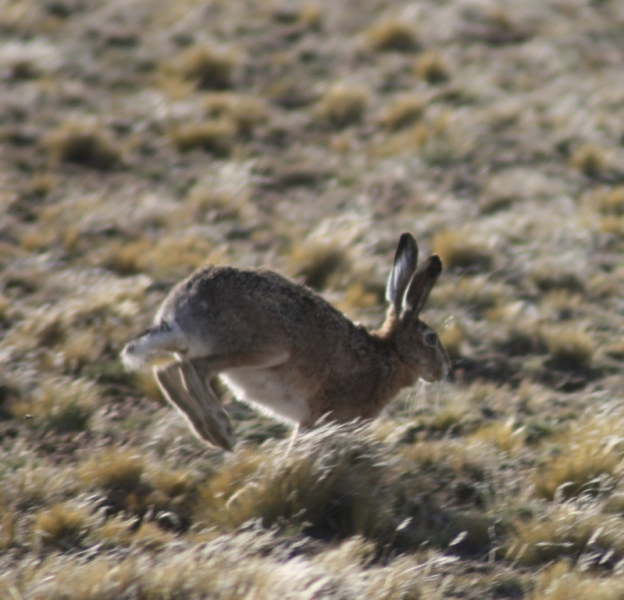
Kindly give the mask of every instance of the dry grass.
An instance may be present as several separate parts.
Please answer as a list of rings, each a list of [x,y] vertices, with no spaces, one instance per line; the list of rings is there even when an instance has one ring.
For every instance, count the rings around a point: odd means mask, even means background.
[[[545,570],[541,575],[539,584],[530,597],[533,600],[562,600],[573,597],[579,600],[611,600],[620,597],[624,589],[624,583],[621,576],[613,577],[606,580],[587,571],[581,570],[574,570],[567,561],[562,560]]]
[[[269,110],[266,104],[262,99],[252,96],[244,96],[227,93],[214,93],[206,95],[204,103],[206,116],[210,118],[224,118],[228,119],[235,124],[238,135],[250,135],[258,125],[265,123],[269,117]]]
[[[348,253],[343,247],[336,242],[332,242],[324,244],[314,241],[309,241],[305,243],[296,245],[293,249],[290,259],[292,265],[291,270],[294,276],[303,280],[305,284],[315,289],[320,290],[339,282],[341,276],[347,272],[350,265]]]
[[[624,492],[622,440],[624,233],[620,3],[612,2],[443,3],[303,2],[109,2],[12,2],[0,11],[0,130],[3,182],[0,193],[0,598],[18,599],[307,598],[609,599],[622,597]],[[455,365],[451,381],[404,390],[373,425],[324,429],[301,436],[286,456],[288,427],[252,411],[215,382],[236,428],[238,451],[229,456],[198,441],[168,404],[147,372],[131,378],[117,359],[125,342],[147,328],[161,300],[174,283],[207,262],[276,268],[317,289],[339,309],[370,327],[383,321],[385,284],[399,233],[408,229],[417,234],[421,258],[438,251],[445,267],[422,317],[437,329]]]
[[[620,480],[623,456],[619,431],[623,420],[618,408],[616,410],[602,411],[599,416],[587,418],[572,426],[571,429],[553,440],[554,448],[553,454],[535,475],[536,495],[552,500],[556,497],[569,498],[584,494],[596,494],[606,487],[611,487]],[[561,448],[565,448],[566,452],[561,452]]]
[[[239,55],[232,50],[220,48],[213,44],[206,43],[189,47],[179,54],[177,58],[171,61],[163,63],[162,67],[164,72],[179,75],[184,79],[193,83],[198,89],[207,90],[220,90],[232,88],[234,71],[240,60]]]
[[[99,400],[97,388],[88,381],[67,378],[61,379],[48,378],[41,383],[40,387],[27,396],[16,400],[9,406],[10,413],[16,418],[29,420],[33,426],[47,430],[54,430],[60,433],[79,432],[88,429]]]
[[[335,129],[341,129],[361,122],[365,115],[369,96],[368,91],[361,87],[349,86],[343,84],[336,84],[328,89],[323,95],[316,108],[316,119],[322,124]]]
[[[602,213],[608,215],[620,215],[624,214],[624,186],[616,186],[614,187],[600,189],[591,195],[590,203],[593,208],[597,208]]]
[[[412,52],[420,48],[419,38],[416,29],[410,24],[398,19],[384,19],[370,26],[364,33],[367,46],[374,51],[387,51]]]
[[[598,178],[604,173],[608,165],[608,159],[603,149],[592,144],[583,144],[574,151],[570,159],[571,165],[583,174],[589,177]]]
[[[392,517],[392,500],[390,480],[392,469],[381,445],[375,442],[365,433],[352,428],[328,426],[313,433],[302,435],[286,458],[286,443],[259,454],[243,455],[241,463],[226,463],[223,468],[229,473],[227,479],[217,472],[215,483],[208,482],[201,501],[203,516],[198,517],[208,525],[218,524],[231,532],[247,522],[260,522],[266,529],[276,526],[294,531],[303,531],[314,537],[333,539],[360,535],[379,541],[390,539],[396,525]],[[234,479],[231,475],[232,470],[238,475]]]
[[[415,72],[417,76],[431,84],[439,84],[447,81],[450,77],[450,69],[447,62],[440,53],[435,50],[427,50],[416,59],[415,66]]]
[[[565,369],[576,370],[589,369],[592,365],[592,359],[596,350],[596,344],[592,337],[586,332],[581,330],[575,331],[565,326],[551,326],[543,329],[541,336],[545,342],[552,359],[553,363]]]
[[[223,118],[185,125],[176,126],[172,128],[170,135],[177,149],[184,152],[196,149],[200,149],[213,154],[219,157],[226,157],[231,153],[234,146],[237,126],[228,119]]]
[[[514,527],[513,543],[508,552],[508,558],[530,565],[550,562],[558,558],[571,557],[586,569],[610,561],[611,565],[618,562],[624,554],[624,540],[621,534],[622,518],[601,516],[598,507],[587,503],[579,505],[567,503],[547,511],[545,515],[525,521],[518,521]]]
[[[477,240],[472,236],[461,231],[443,230],[436,233],[432,241],[432,251],[440,255],[444,264],[448,268],[475,269],[482,270],[491,268],[494,257],[492,251],[482,242]]]
[[[426,103],[424,99],[417,95],[406,95],[396,99],[384,109],[379,120],[382,125],[392,130],[398,130],[404,128],[413,124],[421,118],[426,108]]]
[[[43,143],[54,162],[62,162],[73,163],[100,170],[110,170],[122,163],[122,152],[119,146],[115,141],[111,133],[100,124],[90,120],[68,120],[51,131],[46,136]],[[48,189],[49,185],[44,184],[44,190]]]

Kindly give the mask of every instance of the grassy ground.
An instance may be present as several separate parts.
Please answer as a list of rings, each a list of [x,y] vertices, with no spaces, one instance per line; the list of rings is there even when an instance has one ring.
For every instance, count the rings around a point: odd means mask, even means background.
[[[0,534],[0,596],[13,599],[308,598],[501,598],[605,600],[624,597],[624,406],[622,399],[624,249],[624,82],[622,78],[624,5],[616,0],[483,1],[289,1],[1,0],[0,5]],[[200,444],[163,400],[149,377],[124,374],[117,356],[124,343],[145,328],[170,285],[206,262],[269,266],[306,282],[355,319],[375,326],[383,318],[383,288],[399,233],[413,230],[424,252],[439,251],[447,266],[428,304],[426,319],[438,328],[455,364],[454,382],[406,391],[371,427],[326,428],[301,438],[286,459],[287,430],[231,400],[239,445],[232,456]]]

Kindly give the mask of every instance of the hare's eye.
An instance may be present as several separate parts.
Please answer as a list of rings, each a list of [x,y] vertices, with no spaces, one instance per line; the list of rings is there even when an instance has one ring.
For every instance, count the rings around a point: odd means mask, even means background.
[[[434,346],[437,344],[438,338],[437,334],[433,332],[431,332],[425,335],[425,342],[427,345]]]

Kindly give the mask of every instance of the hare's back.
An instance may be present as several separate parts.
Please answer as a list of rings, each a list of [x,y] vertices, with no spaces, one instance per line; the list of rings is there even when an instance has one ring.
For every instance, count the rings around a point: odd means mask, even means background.
[[[208,266],[192,275],[174,288],[164,302],[156,320],[175,324],[190,335],[230,336],[237,334],[252,339],[264,332],[274,334],[280,331],[293,335],[305,332],[308,337],[316,331],[326,333],[337,327],[344,326],[345,317],[322,298],[304,286],[299,285],[272,271],[260,270],[244,270],[222,266]]]

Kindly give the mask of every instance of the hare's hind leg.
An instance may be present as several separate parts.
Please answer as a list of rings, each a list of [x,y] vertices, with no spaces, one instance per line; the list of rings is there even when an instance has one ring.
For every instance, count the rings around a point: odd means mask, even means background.
[[[187,361],[174,363],[164,368],[154,368],[154,375],[159,386],[168,400],[182,412],[198,436],[214,445],[230,451],[234,448],[235,441],[230,420],[219,399],[211,388],[205,385],[193,366]]]

